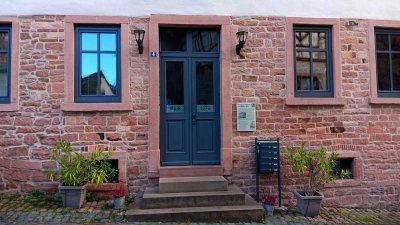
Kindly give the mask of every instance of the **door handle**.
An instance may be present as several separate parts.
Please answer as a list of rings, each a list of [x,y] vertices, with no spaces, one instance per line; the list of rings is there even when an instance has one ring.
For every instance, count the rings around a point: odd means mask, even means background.
[[[195,124],[196,122],[197,116],[196,112],[192,112],[192,124]]]

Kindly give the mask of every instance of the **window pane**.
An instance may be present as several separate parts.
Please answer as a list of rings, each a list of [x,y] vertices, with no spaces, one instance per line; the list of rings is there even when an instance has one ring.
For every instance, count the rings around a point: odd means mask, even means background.
[[[193,32],[192,43],[192,47],[194,52],[218,52],[219,50],[219,36],[217,31],[195,31]]]
[[[166,112],[183,112],[184,110],[184,66],[183,62],[166,62],[166,92],[167,96],[166,103]]]
[[[296,31],[296,37],[295,35],[296,43],[296,48],[308,48],[310,47],[309,38],[309,32],[298,31],[297,33]]]
[[[391,35],[391,50],[394,51],[400,51],[400,35]],[[394,63],[393,65],[395,65]]]
[[[100,78],[101,76],[100,83],[100,95],[115,95],[117,92],[117,71],[116,54],[101,54],[100,57]]]
[[[386,34],[376,34],[376,49],[379,50],[388,50],[388,35]]]
[[[384,53],[377,53],[377,65],[378,85],[378,89],[381,90],[385,91],[389,91],[391,90],[390,75],[389,64],[389,60],[388,55],[390,54]]]
[[[214,102],[213,73],[213,63],[211,62],[199,62],[197,63],[196,64],[196,96],[197,108],[197,112],[213,112],[214,110]]]
[[[116,51],[116,34],[110,33],[103,33],[101,34],[100,35],[100,50],[103,51]]]
[[[392,65],[393,83],[393,89],[396,91],[400,91],[400,54],[392,54]]]
[[[97,93],[98,82],[97,66],[98,68],[97,61],[97,54],[95,53],[83,53],[82,55],[81,76],[81,94],[84,95],[96,95]]]
[[[8,32],[0,32],[0,50],[8,50],[8,46],[9,36]]]
[[[313,72],[312,70],[313,78],[313,90],[328,90],[327,85],[327,67],[326,56],[326,52],[314,52],[312,53],[313,59]]]
[[[324,32],[312,32],[312,48],[314,48],[325,49],[326,43],[326,33]]]
[[[175,29],[169,29],[167,30],[162,30],[160,31],[161,45],[161,51],[186,51],[186,32],[185,30]]]
[[[310,56],[309,52],[296,52],[296,72],[297,86],[297,90],[311,90],[311,86],[310,79],[311,79],[310,74]]]
[[[82,50],[85,51],[96,51],[97,49],[97,34],[95,33],[82,33]]]
[[[8,57],[7,53],[0,53],[0,96],[3,97],[8,95]]]

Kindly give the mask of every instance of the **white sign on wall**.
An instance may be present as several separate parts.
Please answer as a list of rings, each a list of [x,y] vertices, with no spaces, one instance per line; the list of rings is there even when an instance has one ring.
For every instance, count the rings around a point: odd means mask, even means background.
[[[237,130],[240,131],[256,131],[256,103],[237,103]]]

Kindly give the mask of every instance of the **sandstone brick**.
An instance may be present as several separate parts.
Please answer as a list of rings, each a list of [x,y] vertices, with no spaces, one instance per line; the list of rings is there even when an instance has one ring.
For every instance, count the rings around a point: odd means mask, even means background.
[[[27,157],[28,155],[28,148],[26,147],[10,147],[12,148],[8,148],[7,155],[7,157]]]
[[[14,125],[17,126],[31,126],[32,124],[32,118],[22,117],[17,117],[16,119],[15,117]]]
[[[106,138],[108,139],[106,140],[113,141],[118,141],[122,140],[122,135],[119,133],[107,133]]]

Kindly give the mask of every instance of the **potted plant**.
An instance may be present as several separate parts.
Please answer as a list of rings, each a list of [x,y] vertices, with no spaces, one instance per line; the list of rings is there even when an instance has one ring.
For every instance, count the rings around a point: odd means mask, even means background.
[[[108,177],[116,173],[116,170],[112,168],[110,164],[107,160],[112,154],[112,151],[105,153],[99,150],[91,152],[86,158],[82,153],[73,151],[70,143],[61,140],[56,146],[56,149],[51,152],[51,159],[56,160],[59,170],[58,177],[56,171],[46,171],[48,178],[52,181],[56,180],[60,183],[59,188],[60,193],[64,207],[75,208],[80,208],[84,202],[86,197],[86,191],[87,183],[90,182],[99,185],[108,181]]]
[[[114,209],[119,209],[123,208],[125,201],[126,190],[121,186],[119,189],[114,191],[113,194],[113,201]]]
[[[274,196],[269,195],[265,196],[262,200],[263,207],[267,215],[273,215],[274,207],[276,203],[277,197],[275,196]]]
[[[323,196],[319,191],[323,185],[335,178],[334,177],[332,171],[336,164],[337,154],[335,153],[328,154],[322,146],[318,149],[314,151],[306,150],[304,142],[299,148],[287,147],[288,153],[288,158],[292,166],[294,171],[298,173],[305,178],[303,186],[303,190],[297,190],[294,192],[297,200],[297,210],[305,216],[311,216],[313,217],[319,215],[319,211]]]

